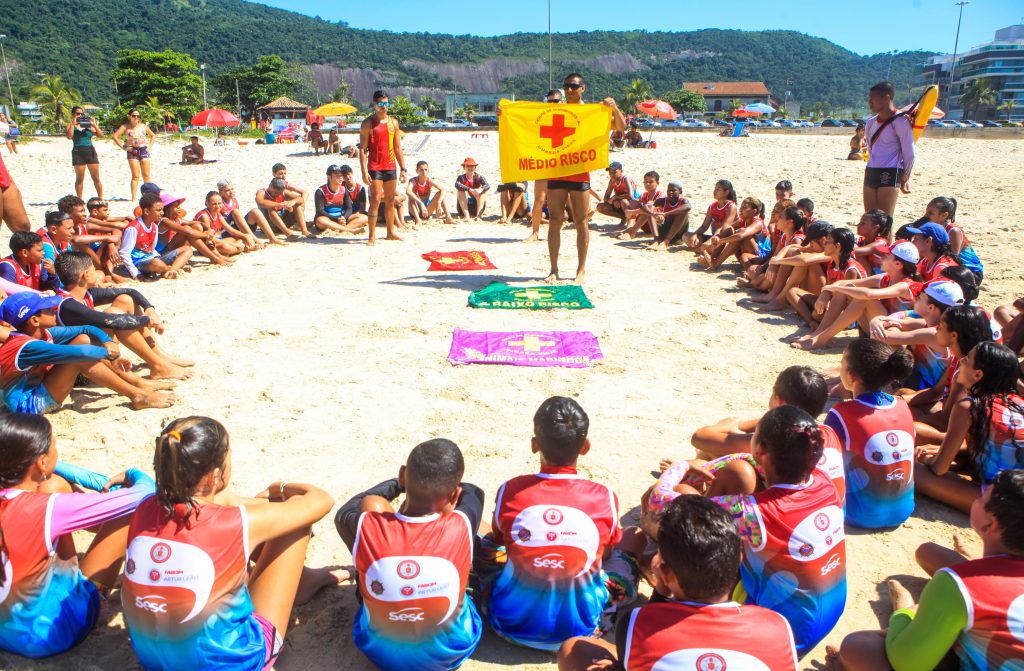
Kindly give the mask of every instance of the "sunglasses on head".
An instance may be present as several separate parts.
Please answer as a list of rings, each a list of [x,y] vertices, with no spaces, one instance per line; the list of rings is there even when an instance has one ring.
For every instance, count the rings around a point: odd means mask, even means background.
[[[392,103],[388,102],[380,101],[376,103],[377,107],[385,107],[390,108]]]
[[[564,88],[572,90],[577,90],[584,87],[584,83],[564,83]]]

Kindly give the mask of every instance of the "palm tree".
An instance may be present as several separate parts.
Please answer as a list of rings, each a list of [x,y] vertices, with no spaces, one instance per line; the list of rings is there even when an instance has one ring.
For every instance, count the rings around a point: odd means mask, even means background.
[[[1011,118],[1015,108],[1015,99],[1009,98],[1002,103],[997,107],[997,111],[1005,113],[1007,120]]]
[[[33,87],[31,92],[34,99],[38,104],[44,116],[45,123],[55,130],[60,130],[69,122],[71,109],[82,101],[81,94],[75,89],[70,87],[63,82],[60,76],[54,75],[45,75],[40,84]]]
[[[431,97],[422,97],[419,102],[420,106],[425,112],[428,117],[434,117],[437,112],[441,111],[442,107],[440,103]]]
[[[160,103],[156,96],[151,96],[138,108],[143,121],[149,124],[164,126],[166,117],[172,113]]]
[[[997,95],[996,91],[989,87],[988,82],[983,79],[976,79],[970,81],[962,90],[960,98],[960,103],[965,112],[969,109],[973,109],[972,117],[976,117],[979,109],[986,106],[995,106],[997,99]]]
[[[635,113],[637,104],[653,97],[653,90],[649,83],[642,79],[633,79],[624,89],[624,103],[627,111]]]

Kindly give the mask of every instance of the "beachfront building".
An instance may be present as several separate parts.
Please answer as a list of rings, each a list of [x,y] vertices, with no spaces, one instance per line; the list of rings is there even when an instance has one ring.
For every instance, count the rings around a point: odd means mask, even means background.
[[[973,47],[961,54],[957,54],[955,68],[951,54],[931,57],[922,67],[920,83],[924,85],[940,85],[940,104],[952,119],[971,118],[975,120],[1007,119],[1007,112],[998,110],[1000,106],[1009,101],[1014,101],[1014,108],[1010,113],[1010,119],[1016,121],[1024,120],[1024,23],[997,30],[993,41]],[[995,104],[965,110],[960,100],[965,88],[974,80],[984,80],[987,85],[996,92]]]
[[[501,93],[448,93],[445,98],[445,117],[450,119],[459,115],[459,111],[467,105],[474,107],[477,115],[488,116],[494,116],[500,100],[514,97]]]
[[[739,106],[757,103],[770,104],[771,95],[765,84],[761,82],[687,82],[683,84],[683,89],[697,93],[704,97],[708,115],[712,115],[726,111],[730,108],[730,101],[738,101]]]

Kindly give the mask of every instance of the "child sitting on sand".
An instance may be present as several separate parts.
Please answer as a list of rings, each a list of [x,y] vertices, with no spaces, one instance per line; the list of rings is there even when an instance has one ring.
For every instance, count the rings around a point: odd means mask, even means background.
[[[530,216],[530,209],[528,198],[528,182],[512,182],[500,184],[497,188],[500,200],[500,208],[501,212],[498,223],[510,223],[517,218]]]
[[[768,251],[771,241],[768,227],[764,220],[765,209],[763,202],[754,197],[747,197],[741,203],[738,216],[731,234],[712,236],[705,250],[697,254],[697,260],[700,265],[710,270],[717,270],[727,260],[734,255],[743,268],[752,260],[759,258]]]
[[[941,225],[947,232],[950,242],[951,255],[975,274],[978,285],[982,282],[984,274],[983,265],[961,226],[956,223],[957,199],[945,197],[936,197],[929,202],[926,211],[927,221]]]
[[[365,186],[361,183],[355,181],[353,170],[349,165],[345,164],[340,166],[342,182],[352,203],[352,213],[348,219],[348,225],[365,227],[368,221],[367,215],[368,199],[368,192]],[[380,222],[380,217],[376,220]]]
[[[192,249],[188,247],[172,249],[162,253],[155,251],[159,232],[159,224],[163,217],[164,207],[160,195],[155,193],[147,193],[140,198],[139,205],[141,212],[140,216],[129,224],[123,232],[119,251],[120,264],[114,271],[134,279],[143,273],[174,279],[192,256]]]
[[[588,435],[589,418],[576,401],[563,397],[552,397],[543,402],[534,417],[533,453],[540,453],[540,474],[519,476],[503,484],[497,493],[492,533],[493,544],[506,547],[507,561],[483,592],[486,616],[497,634],[521,646],[554,651],[570,637],[591,635],[598,628],[609,594],[601,564],[622,536],[617,497],[607,486],[590,481],[577,474],[577,460],[591,450]]]
[[[293,191],[288,193],[286,180],[274,177],[266,188],[259,189],[256,194],[256,204],[259,211],[270,223],[290,240],[297,239],[296,235],[290,230],[288,221],[298,226],[302,234],[308,237],[315,237],[315,233],[310,232],[306,225],[302,198]]]
[[[68,651],[85,639],[96,625],[111,590],[115,587],[124,557],[129,514],[156,490],[152,479],[133,467],[112,480],[60,462],[53,427],[45,417],[13,411],[0,417],[0,505],[0,592],[4,597],[0,618],[0,650],[34,659],[46,658]],[[89,528],[95,532],[95,540],[79,559],[72,533]],[[94,475],[99,482],[88,485],[77,479],[76,484],[96,491],[85,493],[74,489],[65,477],[69,473]]]
[[[71,242],[75,229],[74,223],[70,215],[57,210],[47,212],[45,218],[45,226],[35,231],[42,239],[44,260],[49,262],[51,269],[60,254],[71,250],[72,246]]]
[[[714,200],[709,206],[704,219],[699,227],[686,241],[686,246],[695,251],[704,251],[704,245],[714,236],[721,232],[727,235],[731,234],[734,222],[737,215],[737,195],[731,183],[727,180],[719,180],[715,185],[713,193]]]
[[[224,215],[222,197],[218,191],[209,191],[205,198],[205,208],[196,213],[195,220],[201,224],[204,230],[212,230],[217,236],[214,241],[217,251],[226,256],[230,256],[263,248],[263,244],[259,242],[251,232],[247,233],[236,228],[233,222]]]
[[[649,248],[653,250],[666,250],[671,246],[684,242],[689,225],[689,215],[692,209],[690,201],[682,196],[682,184],[677,181],[670,181],[667,187],[666,196],[655,200],[651,220],[652,226],[656,227],[655,232],[655,239]]]
[[[807,229],[807,239],[804,244],[808,251],[801,254],[773,260],[769,263],[780,265],[789,265],[794,267],[782,296],[807,324],[814,327],[824,314],[832,297],[830,293],[821,291],[824,286],[840,281],[867,278],[866,270],[852,257],[855,240],[853,232],[845,228],[831,228],[828,223],[818,220]],[[813,235],[829,226],[828,233],[820,237]]]
[[[618,219],[625,223],[627,210],[636,208],[639,195],[634,181],[624,173],[622,163],[615,161],[610,163],[607,169],[609,180],[601,201],[597,206],[597,212],[610,217]]]
[[[75,231],[71,240],[73,249],[88,254],[92,259],[97,269],[113,279],[113,269],[117,262],[117,251],[123,229],[127,222],[127,218],[119,218],[118,223],[108,223],[101,218],[94,219],[85,202],[77,196],[67,195],[58,200],[58,210],[67,214],[72,219]],[[100,212],[104,212],[105,208],[99,208]]]
[[[626,230],[616,237],[620,240],[633,240],[641,230],[656,236],[657,234],[653,218],[656,213],[655,206],[656,201],[666,196],[659,188],[660,176],[656,171],[648,171],[643,177],[644,191],[640,196],[636,206],[626,210],[625,215]]]
[[[407,189],[407,197],[409,215],[413,218],[413,223],[417,225],[431,218],[443,215],[445,223],[450,224],[454,223],[445,201],[446,191],[444,186],[433,180],[430,176],[430,168],[428,162],[421,160],[416,163],[416,175],[410,179]],[[500,185],[498,191],[502,191]]]
[[[913,367],[913,356],[904,348],[894,348],[875,340],[857,339],[848,345],[841,360],[840,379],[845,389],[851,393],[853,399],[838,403],[828,413],[824,423],[835,431],[843,448],[846,477],[846,522],[854,526],[873,529],[899,527],[914,511],[914,468],[915,430],[914,419],[906,402],[888,393],[889,386],[908,377]]]
[[[243,213],[237,198],[234,185],[228,180],[223,179],[218,181],[216,186],[222,201],[222,213],[225,218],[231,221],[236,229],[245,235],[255,237],[253,229],[257,227],[262,230],[269,243],[275,245],[283,245],[287,243],[275,235],[270,223],[257,207],[251,208],[248,213]]]
[[[938,450],[927,449],[918,455],[920,462],[915,475],[918,492],[968,513],[974,500],[981,495],[982,488],[991,486],[998,474],[1006,470],[1024,468],[1024,400],[1018,392],[1020,369],[1016,355],[1006,347],[992,342],[981,342],[960,363],[957,374],[960,385],[969,391],[967,395],[952,406],[946,433]],[[953,471],[954,464],[965,456],[968,467],[963,474]]]
[[[327,183],[322,185],[314,191],[314,205],[315,209],[314,226],[320,231],[331,231],[356,233],[361,231],[363,227],[353,227],[348,224],[348,220],[352,213],[352,202],[343,184],[340,165],[332,164],[326,170]]]
[[[846,636],[838,656],[845,671],[876,671],[880,669],[927,669],[950,668],[942,662],[955,653],[954,668],[975,671],[1015,668],[1024,656],[1024,645],[1016,628],[1016,608],[1024,594],[1024,479],[1023,470],[1007,470],[998,475],[991,487],[972,503],[970,514],[971,525],[983,543],[982,558],[971,559],[959,547],[948,549],[932,543],[921,544],[916,553],[918,564],[933,577],[925,586],[917,606],[907,590],[894,579],[887,582],[894,611],[885,631],[859,631]]]
[[[774,226],[780,217],[785,208],[796,204],[792,202],[793,194],[793,183],[789,180],[780,180],[775,187],[775,195],[776,201],[770,214],[769,223],[772,233],[775,229]]]
[[[174,250],[189,245],[216,265],[230,265],[234,262],[219,250],[229,251],[233,254],[240,253],[233,244],[224,241],[224,245],[217,246],[218,236],[214,229],[205,227],[202,223],[195,221],[184,221],[179,206],[186,200],[164,192],[161,196],[161,202],[164,206],[164,215],[159,224],[159,234],[157,244],[158,251],[163,252]]]
[[[559,652],[558,664],[561,671],[587,671],[597,668],[612,668],[621,660],[622,669],[656,669],[677,660],[699,669],[760,668],[782,671],[796,671],[796,656],[792,632],[787,622],[778,614],[755,605],[742,605],[731,599],[741,565],[742,546],[736,527],[727,513],[714,503],[698,496],[681,496],[667,505],[661,517],[657,538],[658,552],[653,563],[657,594],[666,596],[633,610],[619,619],[614,644],[590,637],[576,637],[565,642]]]
[[[467,157],[462,164],[464,172],[455,179],[455,186],[458,202],[457,216],[466,222],[471,218],[479,222],[486,206],[487,193],[490,187],[486,179],[476,172],[478,165],[473,157]]]
[[[12,283],[36,290],[56,290],[59,286],[59,281],[54,272],[53,263],[44,258],[43,239],[39,234],[29,231],[15,231],[8,242],[12,254],[0,260],[0,277]]]
[[[434,439],[415,446],[395,479],[388,480],[350,499],[337,513],[334,523],[352,555],[359,578],[359,605],[352,630],[356,645],[377,667],[386,671],[424,670],[441,671],[457,668],[475,651],[484,627],[473,600],[466,594],[473,557],[474,541],[482,520],[485,496],[480,488],[461,481],[465,470],[463,456],[457,445],[447,439]],[[404,500],[396,510],[391,503],[404,494]]]
[[[792,268],[783,266],[772,266],[769,261],[776,256],[783,257],[800,253],[802,244],[805,239],[803,229],[806,219],[802,211],[794,205],[789,205],[783,211],[777,221],[771,237],[771,248],[769,252],[747,268],[744,277],[737,280],[737,286],[753,288],[760,292],[771,293],[777,282],[781,282],[779,288],[785,285]]]
[[[890,246],[892,219],[885,211],[876,209],[863,214],[857,226],[857,238],[854,256],[859,263],[873,275],[881,274],[881,248]]]
[[[918,248],[920,259],[918,270],[924,282],[928,283],[936,280],[944,268],[959,264],[950,246],[950,239],[946,230],[940,225],[929,222],[917,227],[909,227],[905,230],[912,235],[913,244]]]

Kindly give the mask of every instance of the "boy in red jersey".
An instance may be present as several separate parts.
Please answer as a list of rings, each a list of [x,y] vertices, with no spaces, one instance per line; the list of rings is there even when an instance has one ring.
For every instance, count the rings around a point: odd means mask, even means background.
[[[577,472],[577,459],[589,451],[589,418],[576,401],[565,397],[549,397],[534,415],[533,453],[540,453],[541,473],[520,476],[508,481],[498,490],[492,530],[494,544],[506,547],[507,561],[485,588],[485,613],[496,632],[504,638],[527,647],[555,651],[567,638],[591,635],[597,628],[609,596],[602,564],[622,537],[617,497],[607,486],[584,479]],[[489,567],[480,565],[481,574]]]
[[[615,662],[628,671],[646,671],[665,668],[710,669],[772,669],[776,671],[796,670],[796,657],[792,632],[785,618],[770,610],[754,605],[741,605],[731,599],[741,561],[741,543],[736,527],[728,513],[710,500],[691,495],[681,497],[668,504],[661,519],[658,535],[658,552],[653,563],[656,591],[651,603],[633,610],[618,621],[615,645],[596,639],[580,637],[571,639],[562,645],[558,659],[559,671],[580,671],[604,667],[602,661]]]
[[[44,250],[44,240],[39,234],[29,231],[16,231],[8,241],[12,254],[0,260],[0,277],[12,283],[27,287],[34,290],[56,290],[60,286],[54,271],[53,262],[45,258]]]
[[[356,645],[381,669],[439,671],[456,668],[475,651],[484,627],[473,601],[466,597],[475,536],[483,516],[483,492],[478,487],[461,481],[465,464],[460,449],[450,440],[434,439],[415,446],[396,479],[388,480],[350,499],[338,512],[334,521],[341,537],[351,551],[360,580],[359,607],[353,630]],[[404,492],[405,499],[396,511],[390,503]]]
[[[400,140],[400,127],[397,120],[389,116],[388,111],[391,104],[386,92],[379,90],[373,93],[374,113],[363,121],[360,127],[360,161],[363,183],[370,185],[370,201],[368,209],[368,245],[375,245],[378,213],[381,202],[387,205],[384,209],[388,240],[401,240],[395,233],[395,199],[398,180],[405,181],[406,173]]]

